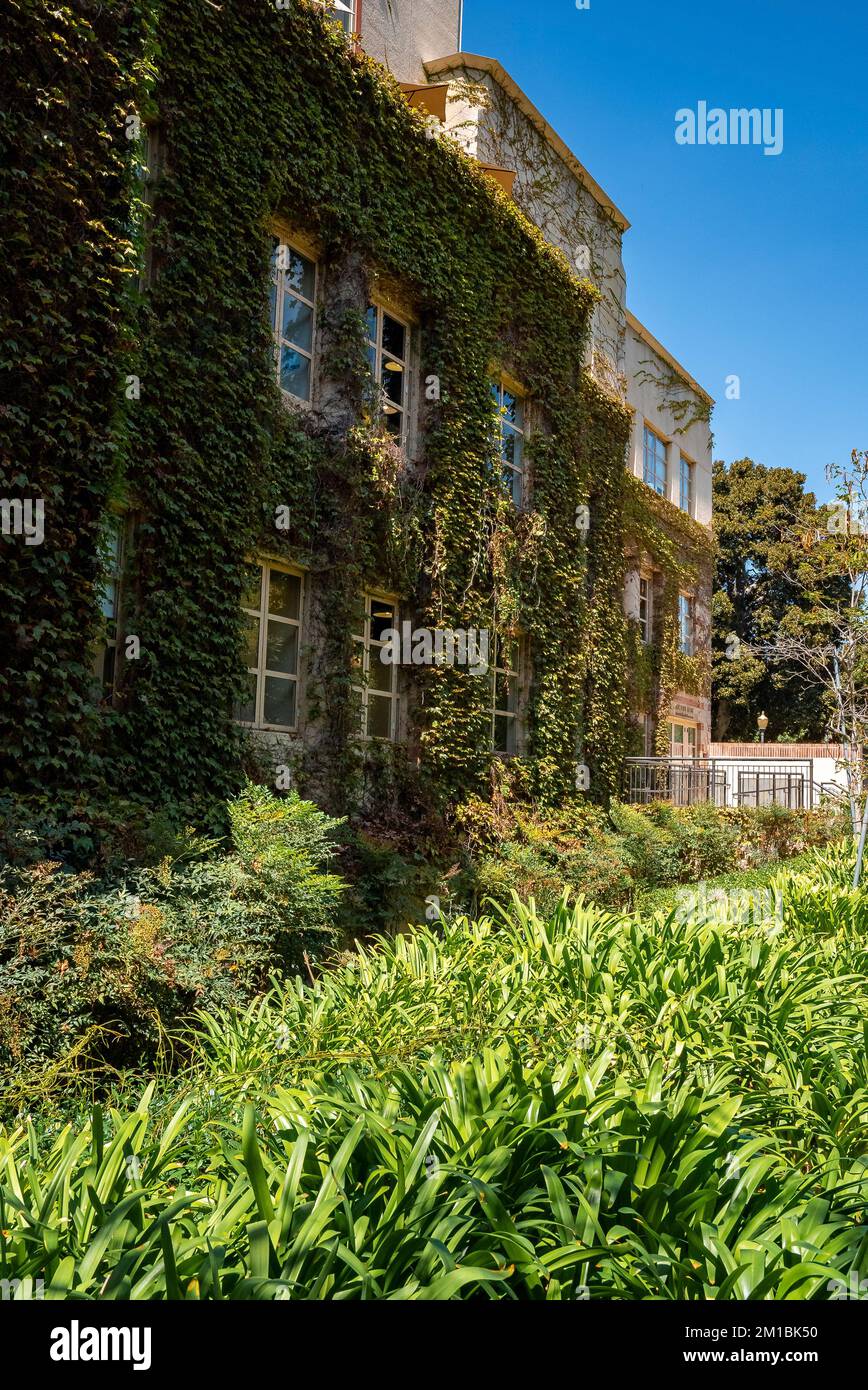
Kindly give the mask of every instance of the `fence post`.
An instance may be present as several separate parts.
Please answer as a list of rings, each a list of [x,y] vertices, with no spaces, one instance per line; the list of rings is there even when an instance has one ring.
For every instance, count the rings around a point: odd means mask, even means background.
[[[862,820],[853,884],[854,889],[859,888],[866,841],[866,836],[868,836],[868,792],[866,792],[864,810]]]

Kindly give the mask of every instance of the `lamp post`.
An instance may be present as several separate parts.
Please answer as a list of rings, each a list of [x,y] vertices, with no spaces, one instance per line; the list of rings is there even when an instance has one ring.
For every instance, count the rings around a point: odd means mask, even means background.
[[[757,719],[757,726],[759,730],[761,744],[764,744],[765,738],[765,733],[768,726],[768,718],[763,711]]]

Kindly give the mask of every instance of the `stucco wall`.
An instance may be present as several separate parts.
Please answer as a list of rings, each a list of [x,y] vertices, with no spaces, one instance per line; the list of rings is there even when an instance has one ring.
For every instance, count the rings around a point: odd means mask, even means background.
[[[593,323],[593,347],[606,354],[618,374],[624,371],[624,347],[626,283],[621,251],[622,231],[608,210],[597,200],[491,73],[466,65],[438,74],[431,80],[450,82],[446,129],[464,148],[482,162],[516,172],[513,193],[516,202],[552,244],[564,253],[573,271],[590,279],[603,294]]]
[[[641,479],[643,475],[643,440],[645,423],[667,441],[668,498],[675,506],[679,505],[680,458],[682,453],[694,464],[694,519],[709,527],[712,516],[712,442],[709,421],[704,418],[694,418],[697,411],[702,416],[708,411],[700,396],[678,377],[670,363],[656,351],[632,326],[628,325],[626,335],[627,400],[634,412],[630,457],[631,470]],[[686,414],[678,418],[685,406]]]
[[[361,0],[361,39],[366,51],[389,68],[400,81],[420,83],[426,81],[423,62],[458,51],[459,45],[461,0],[390,0]]]

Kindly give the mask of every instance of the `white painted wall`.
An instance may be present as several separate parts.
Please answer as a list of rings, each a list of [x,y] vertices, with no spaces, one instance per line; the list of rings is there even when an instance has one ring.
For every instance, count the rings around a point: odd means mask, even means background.
[[[703,525],[710,526],[712,517],[712,442],[710,426],[706,421],[695,422],[682,432],[685,422],[679,423],[671,409],[673,367],[629,324],[626,331],[627,400],[634,412],[634,419],[630,458],[631,469],[638,478],[643,478],[643,449],[644,427],[647,422],[667,443],[668,499],[677,507],[679,503],[680,458],[682,453],[694,463],[694,502],[693,517]],[[686,383],[675,390],[675,398],[701,405],[700,397]]]
[[[456,52],[460,46],[462,0],[390,0],[356,0],[357,5],[361,2],[361,37],[363,46],[368,53],[389,68],[399,81],[421,83],[426,81],[424,62]]]
[[[573,272],[587,277],[601,291],[602,299],[594,317],[593,345],[610,359],[616,372],[624,372],[626,280],[621,251],[622,231],[609,211],[583,183],[528,116],[491,73],[468,64],[454,65],[446,74],[439,72],[430,80],[451,83],[445,128],[464,148],[482,162],[516,172],[513,195],[517,204],[553,245],[563,252]],[[586,246],[589,264],[581,260]]]

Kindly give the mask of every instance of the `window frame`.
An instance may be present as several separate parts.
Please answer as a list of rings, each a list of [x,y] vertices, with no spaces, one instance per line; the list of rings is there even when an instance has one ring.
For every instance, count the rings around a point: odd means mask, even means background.
[[[520,755],[523,741],[523,714],[522,703],[525,674],[525,643],[522,635],[517,634],[504,638],[495,633],[489,696],[489,706],[491,717],[490,748],[495,757],[508,758]],[[499,707],[497,701],[497,684],[499,676],[515,679],[515,708],[510,710]],[[501,717],[510,721],[508,726],[513,732],[513,748],[498,748],[496,738],[497,722]],[[502,663],[503,648],[514,646],[516,664],[514,668]]]
[[[365,346],[369,355],[373,352],[373,370],[371,376],[375,401],[375,415],[380,425],[402,451],[406,450],[409,438],[411,379],[412,324],[386,303],[372,296],[366,310],[366,331]],[[384,357],[399,365],[404,388],[400,405],[385,395],[385,388],[383,383]],[[383,346],[383,329],[386,316],[401,327],[404,333],[404,357],[386,351]],[[384,423],[385,417],[398,413],[401,418],[401,429],[396,436]],[[368,315],[372,310],[375,315],[375,338],[371,337],[368,331]]]
[[[699,727],[698,722],[678,719],[669,719],[669,745],[671,758],[694,758],[698,757],[699,739]],[[678,742],[681,748],[681,752],[676,751],[676,741],[673,734],[676,729],[681,729],[683,736]],[[686,736],[692,734],[692,740]]]
[[[667,441],[645,421],[643,436],[643,480],[656,494],[665,498],[668,496],[668,448]],[[656,465],[662,457],[662,486],[659,486],[659,473]],[[656,449],[649,449],[649,439],[653,441],[662,447],[659,453]],[[649,455],[652,461],[649,467]]]
[[[278,389],[288,401],[310,408],[314,399],[317,322],[317,304],[320,288],[320,261],[290,236],[273,229],[270,234],[272,242],[269,303],[271,334],[274,346],[275,373]],[[282,335],[283,305],[287,295],[311,310],[311,346],[308,350]],[[288,250],[312,265],[314,274],[313,295],[310,299],[296,290],[286,290],[286,268],[280,268],[275,261],[282,249]],[[309,393],[307,397],[296,395],[282,386],[282,355],[284,348],[295,352],[309,362]]]
[[[255,676],[254,717],[252,721],[237,718],[236,723],[256,731],[297,734],[301,723],[302,649],[307,592],[306,573],[298,567],[284,562],[264,558],[247,561],[250,568],[256,567],[260,573],[260,602],[258,612],[242,602],[241,610],[246,616],[256,618],[259,624],[256,667],[246,667],[247,674]],[[266,666],[269,621],[288,626],[294,626],[297,630],[296,671],[292,672],[276,671]],[[264,717],[266,679],[279,679],[295,684],[295,719],[292,725],[267,722]],[[271,586],[270,575],[273,570],[300,579],[298,618],[294,619],[271,613],[268,607]]]
[[[385,643],[371,636],[372,604],[386,604],[391,610],[392,616],[391,627],[400,630],[399,599],[380,591],[367,589],[362,591],[361,598],[364,608],[364,633],[352,630],[353,653],[360,646],[362,650],[362,683],[352,682],[351,689],[359,698],[361,714],[359,725],[355,736],[365,742],[389,743],[394,744],[399,741],[400,690],[398,684],[398,662],[382,663],[389,672],[389,690],[372,689],[369,678],[373,650],[377,650],[377,660]],[[371,695],[376,699],[389,701],[389,736],[371,734],[368,729],[368,711]]]
[[[679,463],[679,508],[689,516],[693,517],[695,488],[695,463],[681,452]],[[685,506],[685,474],[687,482],[687,503]]]
[[[652,582],[651,577],[640,573],[638,579],[637,615],[641,639],[644,645],[651,645],[653,616],[652,603]]]
[[[679,591],[678,600],[678,622],[679,652],[688,657],[693,657],[695,653],[695,600],[694,596]]]
[[[525,509],[528,493],[528,478],[526,462],[526,447],[529,433],[526,395],[503,373],[498,373],[489,381],[497,412],[497,442],[499,454],[501,481],[506,493],[505,471],[512,473],[512,486],[507,494],[519,512]],[[503,443],[507,430],[519,441],[521,465],[517,467],[506,460],[503,451]],[[503,405],[505,395],[511,396],[520,415],[520,423],[513,424],[507,420]],[[516,498],[516,478],[520,497]]]

